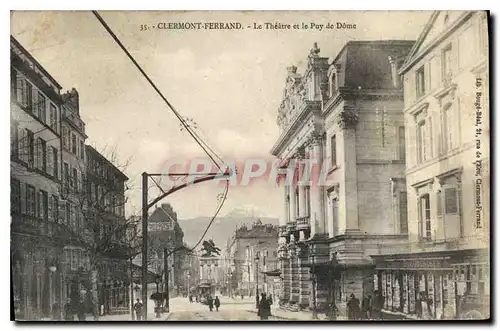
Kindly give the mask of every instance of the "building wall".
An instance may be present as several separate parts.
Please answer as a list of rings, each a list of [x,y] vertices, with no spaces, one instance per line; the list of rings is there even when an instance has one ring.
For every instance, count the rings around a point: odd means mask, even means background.
[[[59,196],[60,164],[59,160],[54,161],[53,150],[60,156],[60,104],[59,91],[60,87],[16,40],[11,38],[11,141],[11,255],[13,259],[12,273],[14,290],[15,319],[39,319],[44,316],[50,316],[53,303],[60,300],[61,294],[57,289],[61,288],[61,266],[58,262],[61,252],[57,240],[50,240],[57,217]],[[33,139],[28,139],[27,129],[33,133]],[[56,266],[56,271],[52,272],[47,268]]]
[[[480,99],[483,107],[483,130],[488,130],[489,126],[487,93],[488,89],[487,56],[487,44],[485,44],[485,25],[486,14],[482,12],[475,12],[457,25],[453,26],[457,19],[465,18],[465,13],[450,15],[446,27],[443,23],[446,12],[441,12],[432,31],[441,29],[437,39],[448,31],[451,32],[434,46],[429,40],[428,46],[432,48],[413,64],[404,75],[406,108],[405,115],[409,139],[407,143],[407,160],[408,210],[411,241],[419,241],[419,227],[418,196],[430,192],[432,239],[458,239],[461,235],[470,247],[489,245],[489,208],[483,208],[481,212],[482,223],[479,228],[474,222],[476,211],[475,203],[476,179],[483,178],[481,190],[484,202],[489,207],[489,174],[487,168],[489,161],[489,135],[485,132],[480,136],[482,159],[484,165],[481,176],[476,176],[476,114],[475,105],[477,92],[483,93]],[[462,195],[458,199],[460,216],[453,214],[438,215],[438,193],[444,191],[447,184],[460,189]],[[426,159],[419,158],[418,125],[419,121],[432,122],[432,127],[428,135],[429,155]],[[416,84],[417,70],[422,68],[425,74],[425,93],[417,99]],[[444,75],[444,50],[451,46],[451,75]],[[455,169],[459,169],[460,184],[452,177],[446,178],[440,184],[438,176]],[[418,187],[418,183],[426,179],[434,182]],[[481,78],[483,83],[481,87],[476,87],[476,78]],[[451,110],[451,118],[444,115]],[[450,110],[445,110],[446,105],[450,105]],[[446,146],[450,141],[454,143],[450,146]],[[451,132],[452,138],[446,136]]]

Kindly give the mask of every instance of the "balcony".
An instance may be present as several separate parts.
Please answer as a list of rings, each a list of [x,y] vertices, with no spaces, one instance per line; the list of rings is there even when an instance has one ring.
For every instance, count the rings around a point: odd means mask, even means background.
[[[306,216],[298,218],[297,219],[297,228],[298,230],[302,230],[309,229],[310,227],[310,216]]]
[[[286,227],[288,231],[295,231],[296,229],[296,222],[292,222],[294,221],[290,222],[287,222],[287,223]]]

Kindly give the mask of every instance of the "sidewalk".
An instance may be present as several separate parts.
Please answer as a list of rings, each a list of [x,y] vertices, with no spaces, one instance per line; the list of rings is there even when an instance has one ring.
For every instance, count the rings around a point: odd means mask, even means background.
[[[273,317],[279,320],[285,320],[308,321],[315,321],[312,316],[312,312],[308,311],[300,311],[296,312],[283,309],[279,308],[276,308],[271,310],[272,317]],[[319,312],[317,321],[321,321],[328,320],[325,314]],[[346,316],[337,316],[337,320],[347,320]],[[257,309],[246,310],[257,314]]]
[[[118,315],[111,315],[99,316],[99,322],[102,321],[132,321],[130,314],[120,314]],[[147,321],[164,321],[168,319],[170,315],[170,313],[162,313],[160,318],[156,318],[156,316],[157,315],[149,313]],[[94,317],[90,316],[88,318],[87,316],[87,321],[94,321]]]

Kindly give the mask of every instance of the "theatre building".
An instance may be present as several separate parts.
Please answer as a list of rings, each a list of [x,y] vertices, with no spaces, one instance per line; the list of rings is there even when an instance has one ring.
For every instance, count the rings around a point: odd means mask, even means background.
[[[320,183],[321,175],[312,176],[311,181],[282,181],[284,206],[280,226],[280,246],[279,251],[281,274],[283,278],[281,304],[308,309],[324,310],[328,303],[334,303],[344,315],[349,297],[352,293],[358,298],[373,291],[374,264],[370,256],[381,251],[384,247],[403,243],[407,237],[406,214],[402,209],[406,191],[404,176],[405,143],[403,109],[403,90],[397,72],[415,41],[386,40],[382,41],[349,41],[333,56],[333,60],[320,56],[317,44],[312,48],[303,74],[299,74],[296,67],[289,67],[282,103],[279,109],[278,120],[280,135],[271,152],[280,159],[284,176],[294,176],[290,169],[297,169],[299,179],[314,165],[327,180]],[[295,161],[300,165],[295,167],[291,163]]]

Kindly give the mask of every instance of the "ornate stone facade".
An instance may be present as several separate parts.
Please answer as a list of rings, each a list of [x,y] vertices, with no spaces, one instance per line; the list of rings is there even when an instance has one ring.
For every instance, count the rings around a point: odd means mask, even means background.
[[[392,65],[389,56],[397,58],[409,52],[413,42],[384,41],[380,42],[349,42],[329,65],[327,57],[321,57],[318,45],[314,44],[307,59],[307,65],[302,76],[294,66],[288,72],[285,85],[284,100],[279,110],[280,123],[286,123],[280,129],[280,136],[270,152],[281,159],[288,176],[298,179],[309,176],[307,181],[293,180],[283,182],[283,214],[280,220],[280,265],[282,269],[283,292],[281,296],[281,304],[325,311],[329,303],[336,302],[339,309],[345,309],[346,295],[353,293],[359,298],[373,289],[369,280],[373,273],[373,264],[369,256],[372,251],[362,248],[368,241],[388,244],[403,240],[406,236],[392,231],[392,224],[396,221],[391,213],[392,203],[390,197],[390,177],[404,177],[404,161],[399,158],[396,151],[400,148],[394,132],[388,129],[404,125],[400,110],[403,105],[402,90],[393,82]],[[374,204],[373,191],[383,192],[384,198]],[[383,110],[387,114],[383,123],[375,116]],[[291,82],[297,82],[297,88],[291,88]],[[297,100],[291,106],[286,100]],[[288,171],[296,163],[295,171]],[[348,52],[352,61],[346,61]],[[334,272],[331,265],[337,265]]]

